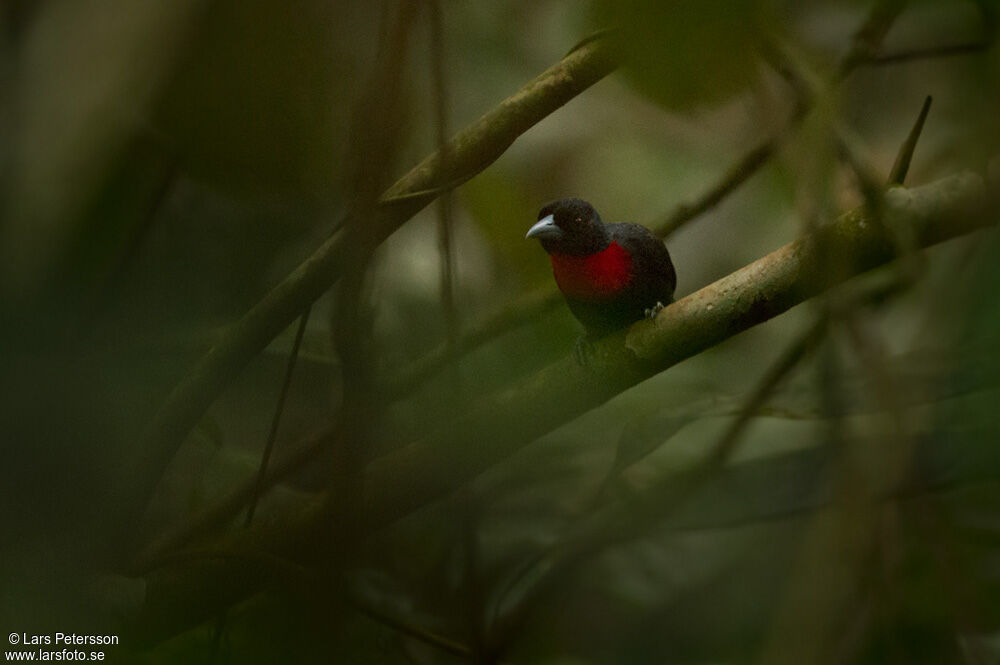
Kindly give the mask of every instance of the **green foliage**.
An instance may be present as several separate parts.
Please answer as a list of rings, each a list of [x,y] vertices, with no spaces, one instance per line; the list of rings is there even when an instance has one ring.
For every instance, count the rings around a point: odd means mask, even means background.
[[[857,170],[886,174],[925,94],[936,98],[906,181],[915,188],[965,169],[979,172],[1000,146],[997,47],[859,65],[837,80],[860,26],[887,37],[867,57],[991,38],[994,3],[666,1],[439,3],[444,39],[445,104],[462,182],[452,194],[452,257],[444,256],[439,228],[437,138],[427,3],[342,2],[47,0],[0,4],[0,164],[0,624],[11,631],[116,633],[124,643],[108,657],[126,663],[431,663],[584,664],[994,662],[1000,625],[1000,310],[997,230],[970,232],[981,217],[955,208],[976,178],[949,179],[931,202],[954,216],[930,220],[941,236],[968,235],[917,253],[759,324],[829,278],[860,241],[873,240],[868,266],[909,248],[861,208],[840,227],[835,215],[862,202]],[[571,358],[578,326],[554,290],[548,258],[523,236],[543,202],[571,193],[592,200],[606,220],[654,224],[682,206],[710,202],[667,239],[685,296],[728,275],[720,286],[596,346],[603,354],[584,368]],[[314,302],[277,432],[270,471],[282,471],[247,529],[243,525],[304,302],[331,290],[333,278],[350,277]],[[814,320],[828,321],[821,344],[739,421],[775,360]],[[816,225],[829,241],[731,275]],[[808,62],[810,98],[791,84],[771,40]],[[891,211],[922,224],[921,189],[893,192]],[[457,329],[443,315],[441,267],[455,264]],[[177,407],[160,449],[144,447],[166,404]],[[725,176],[755,145],[767,148],[738,183]],[[403,65],[398,86],[378,85],[387,54]],[[380,207],[365,198],[414,164]],[[657,374],[635,351],[683,361]],[[382,239],[363,272],[364,238]],[[345,347],[332,339],[338,326],[361,339]],[[533,83],[591,29],[602,29]],[[785,282],[765,279],[776,263]]]
[[[209,4],[190,33],[156,109],[157,126],[186,170],[216,184],[245,194],[288,195],[333,198],[331,187],[344,186],[333,175],[343,168],[345,133],[352,95],[357,94],[357,70],[350,49],[352,9],[314,0],[283,2],[221,0]]]
[[[532,218],[531,211],[533,207],[541,207],[530,188],[518,181],[516,175],[498,168],[486,172],[462,188],[462,202],[492,248],[503,258],[503,270],[518,275],[527,284],[541,285],[551,274],[551,268],[535,246],[524,241],[524,233],[519,236],[511,231],[523,225],[526,231]]]
[[[775,25],[767,3],[756,0],[712,0],[697,2],[686,0],[627,0],[621,3],[610,0],[596,0],[590,4],[595,23],[613,30],[609,37],[624,54],[626,77],[637,89],[668,109],[694,112],[706,106],[725,102],[753,87],[761,74],[761,50],[765,36]]]

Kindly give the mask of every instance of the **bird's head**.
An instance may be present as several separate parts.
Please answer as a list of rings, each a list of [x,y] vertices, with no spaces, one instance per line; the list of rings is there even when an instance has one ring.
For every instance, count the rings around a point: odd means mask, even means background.
[[[604,250],[610,242],[607,230],[595,209],[588,202],[574,198],[566,198],[549,203],[540,210],[537,221],[526,234],[526,238],[537,238],[548,253],[581,256],[587,256]]]

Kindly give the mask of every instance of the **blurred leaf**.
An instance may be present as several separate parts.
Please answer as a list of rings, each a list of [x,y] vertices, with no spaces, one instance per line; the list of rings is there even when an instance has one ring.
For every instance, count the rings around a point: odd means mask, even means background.
[[[597,494],[597,501],[601,498],[625,469],[646,457],[669,440],[687,425],[705,415],[705,411],[714,405],[715,400],[706,400],[686,408],[680,413],[661,414],[629,421],[619,438],[614,461]]]
[[[491,168],[467,183],[461,189],[463,204],[490,245],[503,259],[508,270],[514,271],[529,283],[542,283],[546,280],[551,280],[551,267],[538,248],[537,243],[525,241],[524,235],[535,220],[535,216],[541,204],[533,198],[529,190],[514,175],[499,168]]]
[[[37,3],[20,44],[9,44],[0,37],[0,65],[6,94],[0,100],[0,135],[3,186],[0,201],[0,291],[6,296],[25,297],[49,278],[66,276],[49,273],[80,236],[99,246],[104,239],[88,237],[88,206],[107,207],[113,215],[127,214],[131,200],[115,201],[112,193],[102,201],[102,188],[129,175],[117,171],[133,137],[141,130],[142,119],[172,69],[173,55],[190,27],[193,3],[186,0],[157,0],[145,3],[138,12],[129,0],[82,0],[75,2]],[[140,192],[144,188],[140,174],[135,185]],[[118,228],[123,223],[115,219],[109,226]]]
[[[339,360],[333,350],[329,331],[318,327],[312,327],[305,330],[298,355],[298,359],[330,367],[339,367]],[[280,359],[286,359],[291,352],[294,343],[295,333],[295,326],[291,326],[265,348],[263,353],[267,355],[276,356]]]
[[[989,368],[1000,355],[994,349],[970,344],[962,357],[955,357],[947,348],[924,348],[897,355],[887,359],[891,372],[901,389],[900,404],[907,406],[929,404],[991,389],[997,385],[997,374]],[[797,419],[823,418],[822,396],[815,390],[811,379],[795,379],[771,397],[763,413],[769,416]],[[842,375],[836,388],[841,397],[842,415],[872,413],[880,407],[878,401],[871,398],[875,390],[868,373]]]
[[[225,437],[223,430],[219,423],[209,414],[200,421],[195,430],[197,434],[203,437],[217,448],[221,448],[224,445]]]
[[[334,181],[350,104],[353,100],[351,86],[357,81],[347,57],[339,50],[344,10],[316,0],[295,0],[288,2],[220,0],[209,4],[201,16],[201,22],[159,106],[158,121],[185,168],[211,181],[245,193],[325,192]]]
[[[593,0],[592,12],[600,26],[615,28],[612,38],[625,55],[625,76],[639,91],[669,109],[691,111],[700,106],[719,104],[744,91],[755,83],[759,75],[758,49],[769,15],[763,3],[755,0],[706,0],[699,2],[688,0]]]

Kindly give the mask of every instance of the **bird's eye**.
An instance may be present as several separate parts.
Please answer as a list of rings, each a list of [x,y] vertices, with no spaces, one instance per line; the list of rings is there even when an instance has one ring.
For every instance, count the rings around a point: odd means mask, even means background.
[[[574,220],[577,223],[582,223],[582,218],[578,217]]]

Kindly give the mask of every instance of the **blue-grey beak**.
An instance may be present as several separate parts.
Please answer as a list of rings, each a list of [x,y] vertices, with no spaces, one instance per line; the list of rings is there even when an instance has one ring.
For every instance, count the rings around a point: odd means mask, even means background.
[[[550,214],[540,220],[530,228],[526,235],[526,239],[530,238],[547,239],[554,239],[563,236],[563,231],[555,223],[554,216]]]

